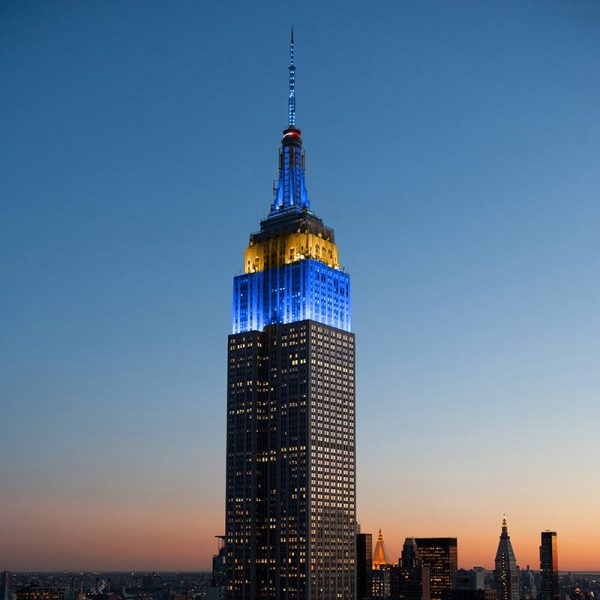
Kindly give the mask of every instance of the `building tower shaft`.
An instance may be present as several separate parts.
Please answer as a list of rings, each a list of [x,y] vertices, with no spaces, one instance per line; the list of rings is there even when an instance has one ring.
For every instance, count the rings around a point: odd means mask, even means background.
[[[557,533],[552,531],[545,531],[541,533],[540,558],[540,589],[539,600],[560,600],[560,596],[558,568]]]

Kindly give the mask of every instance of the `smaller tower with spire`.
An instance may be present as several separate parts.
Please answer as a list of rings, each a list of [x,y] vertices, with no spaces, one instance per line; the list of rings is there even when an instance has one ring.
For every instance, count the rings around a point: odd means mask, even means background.
[[[380,527],[377,540],[373,555],[373,568],[379,568],[380,566],[390,564],[387,557],[381,528]]]
[[[498,600],[519,600],[520,594],[520,574],[508,532],[506,517],[504,514],[503,518],[500,538],[495,560],[495,565],[494,576],[496,587]]]
[[[373,555],[373,559],[372,566],[373,570],[372,575],[372,598],[375,600],[384,600],[389,598],[391,590],[391,566],[388,560],[381,528],[380,527]]]

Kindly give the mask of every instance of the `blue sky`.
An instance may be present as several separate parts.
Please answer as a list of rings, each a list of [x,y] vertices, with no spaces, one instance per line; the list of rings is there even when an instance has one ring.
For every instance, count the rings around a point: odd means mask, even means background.
[[[313,210],[335,229],[341,260],[351,273],[357,350],[359,517],[366,531],[383,527],[392,556],[398,555],[404,535],[458,535],[463,565],[491,563],[503,512],[507,512],[518,560],[535,564],[540,529],[558,529],[564,567],[598,568],[600,333],[600,164],[600,6],[594,2],[362,2],[326,3],[149,2],[0,2],[0,172],[3,343],[0,347],[0,479],[3,488],[0,563],[8,568],[205,568],[223,520],[226,334],[230,331],[231,276],[240,271],[248,235],[268,211],[281,131],[285,125],[289,25],[294,24],[297,50],[297,113],[307,155],[307,183]],[[134,541],[129,553],[107,552],[109,531]],[[55,535],[64,540],[51,556],[41,540]]]

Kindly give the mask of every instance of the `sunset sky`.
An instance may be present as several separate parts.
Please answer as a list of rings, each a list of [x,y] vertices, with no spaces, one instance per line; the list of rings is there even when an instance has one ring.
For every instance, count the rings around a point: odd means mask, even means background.
[[[540,530],[557,530],[560,570],[600,570],[600,3],[535,1],[216,2],[190,0],[129,2],[112,1],[0,2],[0,256],[2,265],[0,379],[0,570],[207,569],[224,525],[226,336],[230,331],[231,277],[240,271],[248,237],[268,211],[281,131],[287,123],[287,43],[292,22],[296,39],[297,120],[305,142],[308,191],[314,211],[335,229],[342,264],[351,272],[357,352],[358,514],[363,532],[383,530],[390,557],[397,560],[405,536],[458,536],[460,567],[492,566],[504,512],[519,565],[539,569]]]

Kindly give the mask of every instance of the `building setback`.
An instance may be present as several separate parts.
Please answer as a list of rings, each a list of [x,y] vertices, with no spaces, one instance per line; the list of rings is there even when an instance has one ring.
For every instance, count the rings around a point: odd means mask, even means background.
[[[333,230],[311,211],[304,179],[305,173],[301,134],[295,123],[295,72],[292,36],[290,68],[289,123],[283,134],[279,156],[279,178],[269,216],[260,223],[260,231],[252,235],[244,257],[244,272],[234,278],[232,328],[228,341],[226,498],[226,546],[227,598],[231,600],[355,600],[356,517],[355,512],[355,358],[354,335],[350,330],[350,283],[348,274],[340,268]]]

